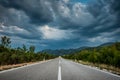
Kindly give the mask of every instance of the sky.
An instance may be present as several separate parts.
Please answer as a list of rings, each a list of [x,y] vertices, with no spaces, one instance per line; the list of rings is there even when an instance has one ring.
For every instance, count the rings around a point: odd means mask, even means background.
[[[11,42],[12,47],[16,47],[21,46],[24,44],[28,46],[32,45],[36,46],[37,51],[45,49],[59,49],[78,48],[84,46],[95,46],[108,42],[113,42],[120,41],[120,36],[119,38],[120,32],[120,26],[119,21],[120,23],[120,0],[0,0],[0,36],[7,36],[11,38],[12,44]]]

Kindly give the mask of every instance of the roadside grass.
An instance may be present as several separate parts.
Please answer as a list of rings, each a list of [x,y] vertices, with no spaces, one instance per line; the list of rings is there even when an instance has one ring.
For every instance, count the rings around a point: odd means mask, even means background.
[[[20,67],[32,64],[39,62],[42,62],[40,63],[45,62],[46,62],[50,60],[50,59],[46,60],[38,61],[33,62],[29,62],[17,64],[5,65],[0,65],[0,71],[6,70],[14,68]],[[51,58],[51,60],[52,60],[52,59]]]
[[[98,68],[98,69],[107,71],[115,74],[120,75],[120,68],[112,66],[112,65],[101,64],[88,62],[87,61],[83,61],[79,60],[80,61],[74,60],[75,62],[80,63],[84,65],[88,65],[89,66]]]
[[[28,63],[22,63],[18,64],[6,65],[0,65],[0,71],[6,70],[9,69],[15,68],[23,66],[30,64],[36,63],[34,62],[30,62]]]

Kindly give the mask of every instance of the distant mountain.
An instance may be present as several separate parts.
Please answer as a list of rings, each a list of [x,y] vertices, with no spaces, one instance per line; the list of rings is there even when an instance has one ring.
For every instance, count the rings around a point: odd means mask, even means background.
[[[120,68],[120,42],[114,42],[113,44],[111,43],[107,43],[103,44],[100,46],[96,47],[92,47],[85,49],[84,49],[79,52],[71,54],[63,55],[62,57],[67,59],[76,60],[78,61],[81,60],[84,62],[85,60],[85,62],[89,62],[94,64],[98,63],[96,64],[105,64],[107,66],[108,65],[109,67],[109,65]]]
[[[73,49],[55,49],[57,50],[46,49],[39,52],[46,53],[57,55],[61,55],[74,53],[78,52],[83,49],[87,48],[89,47],[79,47],[81,48]]]
[[[115,43],[116,42],[108,42],[103,44],[102,44],[99,46],[97,47],[109,46]]]
[[[99,50],[100,47],[107,46],[114,44],[114,42],[110,42],[102,44],[100,46],[94,47],[90,47],[86,46],[74,49],[55,49],[57,50],[46,49],[39,52],[43,53],[47,53],[59,56],[59,55],[63,55],[68,54],[76,53],[84,49],[88,49],[91,50],[95,48],[98,48]]]

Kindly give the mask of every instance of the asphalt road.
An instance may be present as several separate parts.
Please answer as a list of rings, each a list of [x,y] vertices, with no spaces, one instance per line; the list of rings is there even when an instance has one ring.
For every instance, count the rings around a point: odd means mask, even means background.
[[[58,58],[42,63],[41,62],[36,64],[31,65],[24,67],[16,68],[11,70],[1,71],[0,74],[0,80],[120,80],[120,76],[115,75],[108,72],[102,71],[94,68],[88,67],[90,66],[85,66],[81,64],[76,63],[62,58]]]

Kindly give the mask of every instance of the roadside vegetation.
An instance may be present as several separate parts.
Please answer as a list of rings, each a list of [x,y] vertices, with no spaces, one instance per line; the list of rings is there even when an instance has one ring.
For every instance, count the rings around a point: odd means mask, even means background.
[[[62,57],[69,59],[74,60],[83,64],[92,65],[93,67],[93,65],[98,67],[100,68],[104,68],[109,70],[118,71],[120,75],[120,42],[117,42],[113,44],[108,46],[104,46],[91,48],[84,49],[76,53],[65,55]]]
[[[33,62],[45,60],[55,58],[56,56],[50,54],[44,53],[35,53],[35,46],[31,45],[31,47],[30,45],[28,50],[24,44],[23,43],[23,47],[13,48],[10,47],[11,42],[10,38],[6,36],[2,36],[1,38],[0,51],[0,66],[7,65],[17,64],[24,63]]]

